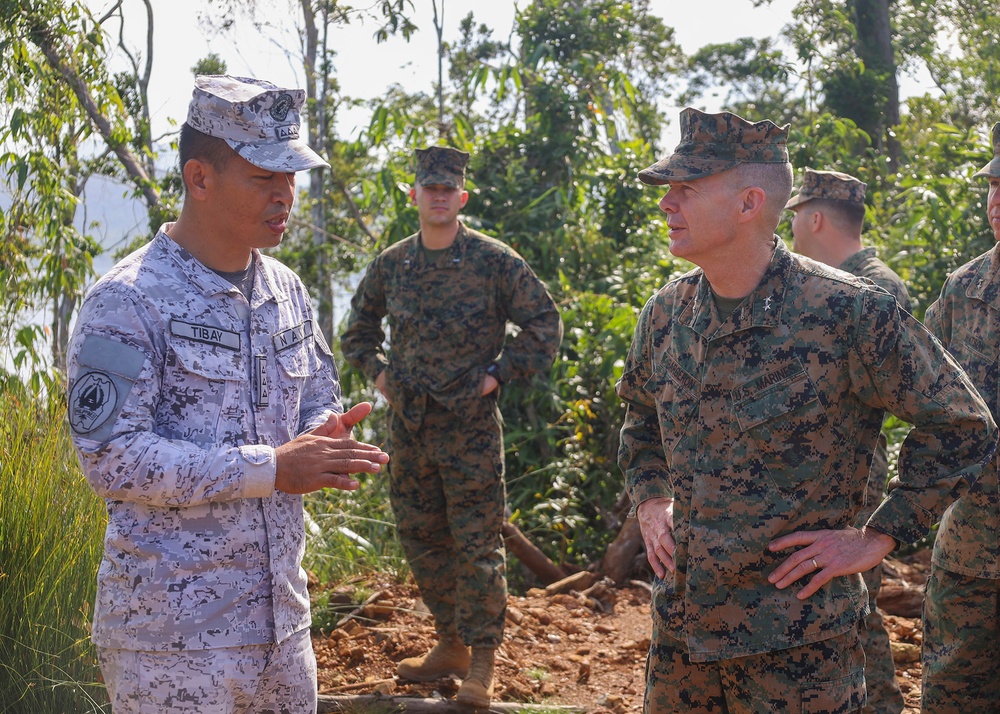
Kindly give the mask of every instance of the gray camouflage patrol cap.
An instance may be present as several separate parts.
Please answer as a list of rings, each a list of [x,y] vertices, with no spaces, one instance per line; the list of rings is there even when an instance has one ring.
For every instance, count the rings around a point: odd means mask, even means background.
[[[1000,121],[992,127],[992,142],[994,154],[994,158],[979,171],[973,175],[977,177],[1000,177]]]
[[[790,198],[784,208],[791,209],[813,199],[837,200],[864,205],[867,184],[848,174],[834,171],[820,171],[806,168],[804,173],[802,186],[798,194]]]
[[[788,154],[786,144],[789,125],[780,127],[768,120],[753,123],[729,112],[710,114],[691,108],[685,108],[680,115],[681,140],[673,153],[638,173],[640,180],[651,185],[662,185],[672,181],[694,180],[722,172],[742,163],[788,163]]]
[[[469,153],[449,147],[439,146],[434,146],[428,148],[416,150],[417,164],[415,180],[417,185],[440,185],[455,188],[464,188],[466,167],[470,156]]]
[[[202,133],[225,140],[239,155],[252,164],[268,171],[288,173],[330,165],[299,138],[300,124],[300,110],[305,100],[305,92],[300,89],[284,89],[264,80],[223,75],[201,75],[196,77],[193,96],[188,109],[187,124]]]

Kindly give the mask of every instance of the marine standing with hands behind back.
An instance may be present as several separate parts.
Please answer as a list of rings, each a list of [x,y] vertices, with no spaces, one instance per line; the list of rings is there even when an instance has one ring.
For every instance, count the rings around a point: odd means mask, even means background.
[[[961,497],[945,513],[936,536],[923,610],[922,682],[922,710],[934,714],[957,714],[1000,711],[1000,648],[997,641],[1000,630],[1000,493],[998,489],[998,459],[991,460],[975,487]],[[937,301],[926,310],[926,326],[937,336],[963,366],[997,418],[1000,404],[1000,246],[995,246],[949,275]],[[974,175],[988,180],[987,217],[995,240],[1000,242],[1000,122],[992,126],[993,159]]]
[[[151,242],[116,265],[87,293],[69,347],[69,419],[73,440],[89,484],[106,501],[109,515],[93,625],[93,638],[115,714],[225,711],[311,713],[317,708],[316,662],[310,639],[310,608],[302,560],[305,544],[302,494],[325,488],[354,489],[359,484],[348,474],[377,472],[389,457],[376,447],[355,441],[350,429],[372,410],[366,403],[342,413],[337,368],[312,312],[310,295],[294,273],[259,250],[279,245],[293,204],[296,171],[328,165],[297,137],[304,91],[284,89],[262,80],[223,76],[199,76],[178,146],[186,196],[178,221],[165,224]]]
[[[505,244],[468,228],[457,217],[469,198],[464,184],[468,153],[438,146],[417,151],[416,178],[410,196],[419,214],[420,232],[384,250],[369,266],[356,291],[341,345],[345,358],[372,380],[389,402],[390,498],[400,539],[421,595],[433,616],[439,642],[428,654],[400,661],[397,674],[404,679],[427,681],[450,675],[465,677],[456,699],[469,705],[488,706],[494,689],[494,656],[502,641],[507,599],[503,542],[500,534],[505,505],[503,432],[496,396],[501,384],[550,369],[563,333],[559,314],[546,289],[521,256]],[[385,352],[382,318],[388,318],[391,348]],[[521,328],[511,340],[505,340],[509,323]]]
[[[907,312],[912,312],[909,294],[901,278],[878,258],[874,247],[863,247],[862,238],[865,215],[866,184],[855,177],[840,172],[815,170],[806,168],[800,192],[787,202],[785,208],[794,212],[792,227],[795,252],[857,276],[868,278],[894,296],[898,305]],[[865,672],[868,702],[864,710],[865,714],[900,714],[905,704],[896,676],[889,638],[877,601],[882,581],[882,564],[861,574],[868,590],[870,611],[858,631],[866,658]],[[864,506],[855,519],[854,526],[861,529],[884,498],[889,467],[886,436],[880,432],[873,457]]]
[[[859,573],[876,566],[898,544],[916,541],[979,474],[995,448],[996,428],[987,408],[964,373],[930,334],[886,293],[861,280],[788,251],[774,233],[793,184],[786,146],[787,129],[768,121],[752,123],[730,113],[709,114],[686,108],[681,114],[681,141],[674,153],[638,174],[645,183],[670,186],[660,203],[670,226],[670,252],[699,266],[656,292],[641,311],[618,391],[627,406],[619,458],[654,573],[653,637],[647,666],[646,712],[861,711],[865,703],[864,658],[856,629],[869,608]],[[871,459],[886,410],[916,425],[902,445],[900,473],[885,500],[861,530],[851,526],[863,503]]]

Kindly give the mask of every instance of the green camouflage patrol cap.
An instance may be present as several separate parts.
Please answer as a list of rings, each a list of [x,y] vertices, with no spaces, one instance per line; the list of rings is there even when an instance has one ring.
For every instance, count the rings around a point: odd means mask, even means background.
[[[866,183],[848,174],[834,171],[820,171],[806,168],[804,173],[802,186],[798,194],[790,198],[785,207],[791,209],[813,199],[823,199],[844,201],[864,205],[866,192]]]
[[[994,158],[979,171],[973,175],[977,177],[1000,177],[1000,121],[992,127],[992,142],[994,154]]]
[[[786,144],[789,124],[781,127],[768,120],[753,123],[729,112],[710,114],[691,108],[685,108],[680,115],[681,140],[673,153],[638,173],[640,180],[651,185],[661,185],[673,181],[693,180],[722,172],[742,163],[788,163],[788,154]]]
[[[464,188],[466,167],[470,156],[469,153],[449,147],[439,146],[435,146],[416,150],[417,164],[415,180],[419,186],[432,185],[448,186],[454,188]]]
[[[300,110],[305,100],[305,92],[300,89],[284,89],[264,80],[222,75],[201,75],[196,77],[193,96],[188,109],[187,124],[202,133],[225,140],[239,155],[252,164],[268,171],[288,173],[329,165],[300,138]]]

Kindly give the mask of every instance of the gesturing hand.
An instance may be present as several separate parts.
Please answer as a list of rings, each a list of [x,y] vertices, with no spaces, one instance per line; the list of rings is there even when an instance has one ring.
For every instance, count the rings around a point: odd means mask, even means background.
[[[370,403],[360,403],[342,415],[331,415],[327,422],[311,432],[303,435],[275,449],[276,465],[275,488],[291,494],[303,494],[326,488],[336,488],[344,490],[356,490],[360,484],[349,474],[362,473],[377,473],[390,457],[377,446],[357,441],[351,434],[352,427],[371,412]]]

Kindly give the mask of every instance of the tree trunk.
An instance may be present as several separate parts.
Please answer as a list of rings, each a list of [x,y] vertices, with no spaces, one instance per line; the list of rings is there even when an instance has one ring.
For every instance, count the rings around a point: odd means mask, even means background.
[[[628,581],[632,575],[634,560],[644,549],[644,543],[637,518],[629,517],[625,521],[615,540],[608,547],[600,565],[600,572],[621,586]]]
[[[900,122],[899,93],[895,57],[892,39],[892,31],[890,11],[890,0],[850,0],[854,10],[854,22],[857,33],[856,51],[867,67],[885,76],[884,89],[886,98],[882,114],[882,121],[875,127],[861,127],[869,133],[876,147],[890,159],[890,173],[897,172],[900,149],[898,140],[894,137],[892,131]]]

